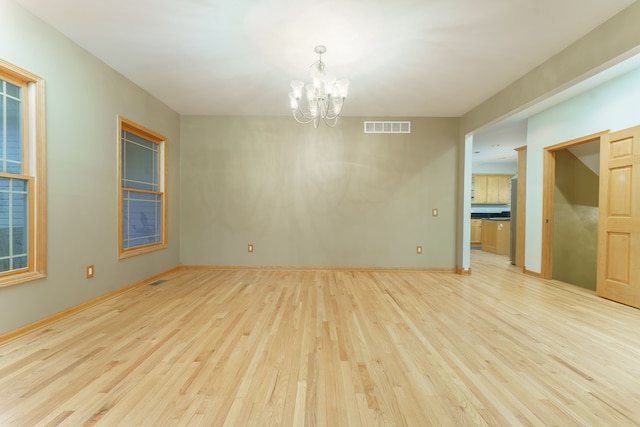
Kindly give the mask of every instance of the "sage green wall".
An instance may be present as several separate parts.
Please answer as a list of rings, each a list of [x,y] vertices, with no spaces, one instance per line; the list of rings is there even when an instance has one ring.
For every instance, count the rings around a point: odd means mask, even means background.
[[[181,225],[182,263],[189,265],[324,266],[449,268],[455,267],[455,196],[458,119],[444,118],[411,118],[411,134],[363,134],[363,118],[346,117],[334,128],[298,124],[290,117],[183,117],[181,135],[181,192],[182,202]],[[424,255],[416,254],[416,245],[424,245]],[[439,217],[431,217],[431,208],[439,208]],[[255,253],[247,253],[248,243],[255,244]]]
[[[553,279],[580,286],[592,290],[596,290],[597,242],[599,177],[570,152],[566,150],[556,152],[554,215]]]
[[[44,279],[0,289],[0,334],[12,330],[174,267],[179,264],[179,138],[180,116],[90,54],[10,0],[0,0],[0,57],[44,78],[46,83],[47,181],[47,247],[48,273]],[[122,115],[168,137],[169,143],[169,249],[120,261],[117,257],[117,206],[118,196],[117,157],[117,114]],[[95,264],[95,278],[85,279],[85,266]]]

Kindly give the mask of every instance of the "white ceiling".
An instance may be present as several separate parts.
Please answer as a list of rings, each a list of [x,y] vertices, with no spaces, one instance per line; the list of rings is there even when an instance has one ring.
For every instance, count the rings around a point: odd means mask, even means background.
[[[307,80],[308,66],[318,58],[312,50],[320,43],[328,47],[323,59],[331,73],[351,80],[350,93],[343,114],[353,116],[409,116],[454,117],[460,116],[634,2],[629,0],[371,0],[366,2],[351,0],[165,0],[15,0],[20,4],[178,112],[185,115],[288,115],[288,83],[293,79]]]

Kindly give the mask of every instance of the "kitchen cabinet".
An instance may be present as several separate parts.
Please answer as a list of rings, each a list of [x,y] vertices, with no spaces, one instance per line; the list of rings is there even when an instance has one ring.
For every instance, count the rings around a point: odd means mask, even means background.
[[[510,255],[510,220],[482,220],[482,242],[481,244],[482,250],[499,255]]]
[[[482,219],[471,219],[471,223],[470,244],[473,246],[477,246],[481,245],[482,241]]]
[[[511,175],[496,175],[474,174],[472,177],[472,203],[477,204],[510,204],[511,195],[510,188],[510,181]]]
[[[511,181],[512,175],[498,175],[498,204],[511,204]]]
[[[479,204],[486,204],[487,196],[487,179],[486,175],[477,175],[473,174],[472,177],[472,203]]]

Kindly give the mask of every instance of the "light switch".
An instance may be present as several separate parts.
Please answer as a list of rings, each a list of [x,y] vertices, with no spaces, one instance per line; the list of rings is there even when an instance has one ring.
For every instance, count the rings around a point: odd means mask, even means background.
[[[437,217],[438,215],[438,210],[439,209],[436,208],[432,209],[432,215],[433,217]]]

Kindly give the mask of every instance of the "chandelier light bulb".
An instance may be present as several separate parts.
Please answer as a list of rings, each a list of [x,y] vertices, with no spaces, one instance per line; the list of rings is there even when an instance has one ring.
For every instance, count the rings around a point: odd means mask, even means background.
[[[310,66],[310,72],[311,82],[306,84],[299,80],[292,81],[291,86],[294,91],[289,94],[290,100],[290,105],[294,119],[300,123],[312,123],[316,129],[321,121],[331,128],[336,125],[348,93],[349,80],[343,79],[338,80],[333,76],[326,74],[326,67],[321,57],[326,51],[325,46],[316,46],[315,51],[320,58]]]
[[[346,79],[342,79],[336,82],[336,87],[338,91],[338,97],[342,98],[346,98],[348,94],[348,87],[350,83],[350,81]]]
[[[316,90],[314,86],[315,85],[309,84],[306,85],[306,90],[307,100],[310,102],[315,101],[316,95]]]
[[[290,105],[291,109],[295,109],[294,110],[298,108],[298,101],[300,97],[298,95],[297,98],[294,92],[290,92],[289,95],[290,101]]]
[[[303,82],[299,80],[295,80],[291,82],[294,97],[298,99],[302,96],[302,90],[304,86],[304,82]]]

